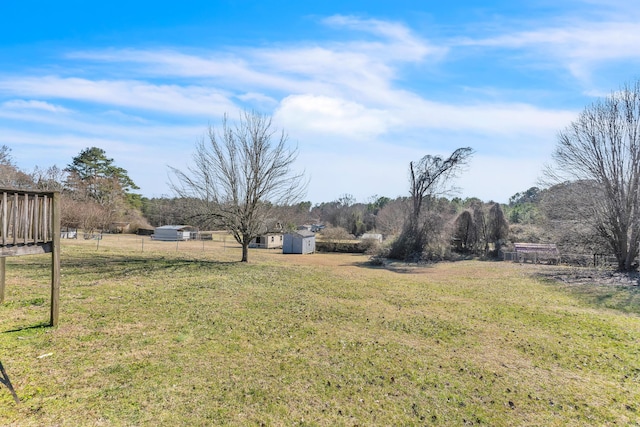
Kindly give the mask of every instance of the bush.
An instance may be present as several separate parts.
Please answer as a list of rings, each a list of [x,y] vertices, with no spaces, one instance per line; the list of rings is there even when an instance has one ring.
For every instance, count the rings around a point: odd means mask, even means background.
[[[354,236],[348,233],[348,231],[341,227],[329,227],[323,229],[320,234],[324,240],[329,241],[333,241],[350,240],[354,239]]]
[[[364,253],[368,255],[373,255],[379,252],[382,245],[381,244],[378,240],[374,239],[362,239],[359,244],[359,245],[363,252]]]
[[[364,253],[364,249],[360,245],[360,241],[334,241],[316,241],[316,251],[321,252],[353,253]]]

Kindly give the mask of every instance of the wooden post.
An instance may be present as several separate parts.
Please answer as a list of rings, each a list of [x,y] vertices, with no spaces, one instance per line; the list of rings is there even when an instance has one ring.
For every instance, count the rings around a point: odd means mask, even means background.
[[[36,193],[33,197],[33,215],[32,224],[33,232],[32,230],[33,243],[36,244],[38,243],[39,217],[39,198]]]
[[[57,326],[58,322],[60,282],[60,240],[61,236],[60,223],[61,216],[60,211],[60,192],[54,192],[52,199],[52,239],[52,251],[51,298],[50,325],[53,327]]]
[[[0,383],[4,384],[7,386],[11,393],[16,403],[20,404],[20,400],[18,397],[5,370],[1,362],[0,363]]]
[[[19,233],[18,228],[19,230],[18,224],[19,224],[18,220],[19,202],[19,196],[17,192],[15,192],[14,197],[14,202],[12,212],[13,210],[13,218],[12,222],[13,226],[13,245],[17,244],[18,235]]]
[[[0,257],[0,303],[1,305],[4,301],[5,297],[5,278],[6,262],[6,258],[4,257]]]
[[[6,245],[7,241],[8,225],[8,200],[7,193],[3,191],[2,208],[2,246]]]
[[[23,234],[23,244],[27,246],[29,235],[29,218],[30,220],[29,213],[29,202],[28,193],[25,193],[24,198],[24,210],[23,215],[24,213],[23,220],[24,227]]]

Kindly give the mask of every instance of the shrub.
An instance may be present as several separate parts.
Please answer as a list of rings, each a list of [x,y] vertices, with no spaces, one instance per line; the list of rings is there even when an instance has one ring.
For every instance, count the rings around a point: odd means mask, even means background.
[[[333,241],[350,240],[354,238],[354,235],[349,234],[347,230],[341,227],[329,227],[323,229],[320,234],[324,240],[329,241]]]

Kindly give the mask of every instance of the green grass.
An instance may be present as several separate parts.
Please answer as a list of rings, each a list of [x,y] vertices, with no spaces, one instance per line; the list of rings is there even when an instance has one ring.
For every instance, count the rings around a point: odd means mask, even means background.
[[[135,247],[103,241],[97,250],[94,242],[64,242],[59,328],[43,327],[48,318],[49,256],[33,256],[7,259],[7,299],[0,307],[0,357],[22,402],[17,406],[5,386],[0,385],[0,425],[346,425],[534,425],[539,426],[640,425],[640,320],[632,288],[611,288],[607,298],[596,298],[586,290],[536,279],[532,267],[506,263],[463,262],[395,272],[367,266],[365,256],[333,255],[285,256],[274,251],[250,251],[250,264],[237,263],[238,247],[176,251],[174,245]]]

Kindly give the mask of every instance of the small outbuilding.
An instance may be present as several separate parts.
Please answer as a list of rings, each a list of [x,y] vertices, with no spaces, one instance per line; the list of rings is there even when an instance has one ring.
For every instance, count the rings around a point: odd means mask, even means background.
[[[542,262],[549,263],[558,263],[560,259],[560,254],[555,244],[546,243],[514,243],[514,252],[504,252],[504,259],[519,262],[529,262],[538,263]]]
[[[249,247],[252,248],[278,249],[283,247],[283,233],[266,233],[262,235],[255,238],[250,242]]]
[[[166,226],[156,227],[152,238],[159,241],[174,241],[189,240],[197,234],[195,228],[191,226],[185,225],[164,225]]]
[[[383,235],[382,234],[374,233],[365,233],[359,238],[362,240],[372,240],[382,243],[383,239]]]
[[[144,236],[151,236],[154,234],[155,230],[154,228],[143,227],[139,227],[136,233],[137,235]]]
[[[315,235],[313,232],[306,230],[299,230],[297,231],[288,233],[283,236],[283,254],[307,254],[315,252]]]
[[[61,228],[61,238],[66,239],[77,239],[77,229],[75,228],[63,227],[65,228]]]

